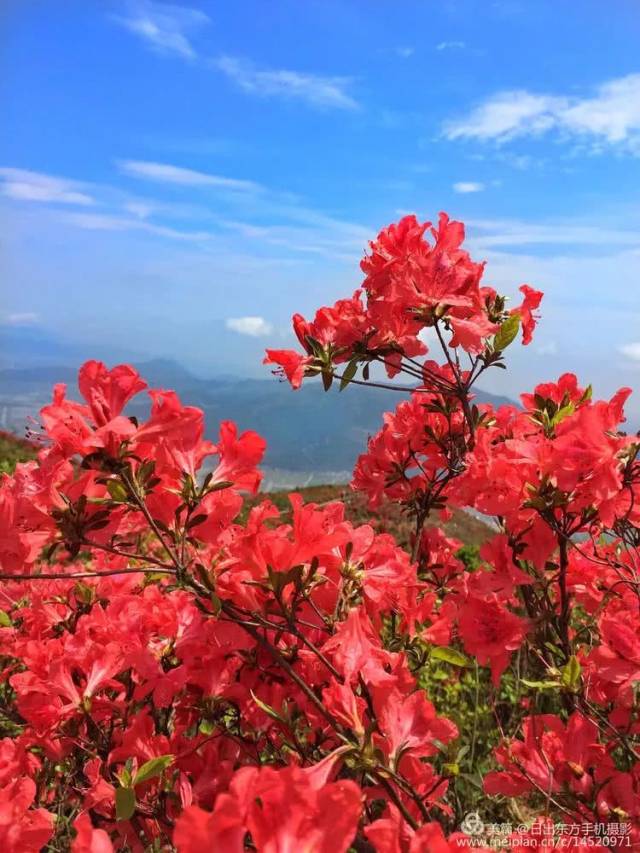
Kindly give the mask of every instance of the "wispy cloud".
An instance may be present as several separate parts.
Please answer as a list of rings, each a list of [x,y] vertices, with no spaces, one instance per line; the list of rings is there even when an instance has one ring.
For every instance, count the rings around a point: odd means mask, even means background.
[[[219,176],[169,164],[145,161],[130,160],[118,161],[120,171],[133,177],[163,183],[173,184],[190,187],[211,187],[240,192],[256,192],[261,190],[260,185],[252,181],[231,178]]]
[[[147,219],[154,211],[154,205],[143,201],[134,201],[127,201],[123,206],[126,212],[140,219]]]
[[[450,50],[463,49],[466,47],[466,42],[459,40],[453,40],[449,41],[443,41],[437,44],[435,49],[438,51]]]
[[[18,312],[8,314],[4,319],[4,323],[11,326],[27,326],[36,324],[40,319],[38,314],[33,312]]]
[[[218,222],[222,227],[238,234],[244,239],[254,244],[260,243],[285,249],[297,255],[318,255],[334,261],[356,264],[371,236],[371,229],[356,224],[334,219],[303,207],[290,205],[272,208],[271,215],[291,220],[286,224],[256,224],[242,221],[224,220]]]
[[[612,227],[607,228],[597,224],[568,221],[554,221],[538,223],[516,220],[498,219],[472,220],[466,221],[475,251],[483,251],[508,247],[542,245],[560,245],[579,248],[583,256],[585,246],[595,253],[603,253],[621,249],[633,249],[640,246],[640,232],[629,229]]]
[[[140,218],[133,218],[125,216],[106,214],[80,213],[69,213],[63,219],[67,223],[86,230],[119,232],[132,231],[142,231],[160,237],[186,242],[202,242],[211,239],[210,233],[203,231],[183,231],[167,226],[152,223]]]
[[[87,206],[94,204],[94,199],[87,193],[80,191],[80,183],[67,179],[22,169],[10,168],[0,168],[1,190],[3,195],[14,200]]]
[[[395,54],[403,59],[407,59],[411,57],[415,52],[415,48],[410,46],[399,46],[394,49]]]
[[[453,184],[453,191],[460,194],[465,194],[481,192],[485,189],[485,184],[480,182],[462,181]]]
[[[619,351],[628,358],[633,361],[640,362],[640,342],[635,342],[626,344],[619,347]]]
[[[536,157],[525,154],[518,154],[508,151],[497,151],[494,156],[498,161],[505,164],[510,167],[520,171],[526,171],[543,168],[547,162],[546,158]]]
[[[620,147],[640,156],[640,72],[609,81],[597,87],[593,95],[581,98],[567,95],[539,94],[521,90],[499,92],[474,108],[467,116],[446,123],[442,132],[447,139],[470,139],[482,141],[494,140],[501,144],[517,137],[541,135],[553,131],[567,138],[587,140],[598,150],[607,145]]]
[[[229,318],[224,322],[227,328],[240,334],[252,337],[263,337],[271,334],[273,330],[273,326],[260,316],[244,316],[246,317]]]
[[[202,11],[192,8],[147,0],[141,0],[130,4],[129,14],[112,16],[114,21],[139,37],[156,52],[179,56],[185,59],[195,59],[196,52],[190,39],[191,34],[199,29],[210,21],[209,17]]]
[[[461,119],[448,122],[444,129],[444,135],[451,140],[469,138],[485,141],[491,139],[505,141],[519,135],[540,133],[548,130],[556,124],[556,116],[566,103],[565,99],[542,95],[537,95],[524,91],[508,91],[496,94],[477,107],[467,116]]]
[[[283,69],[256,68],[250,61],[230,56],[220,56],[212,62],[214,66],[236,84],[245,92],[265,97],[276,97],[299,100],[318,108],[330,108],[348,110],[359,109],[359,104],[348,91],[352,81],[350,77],[328,76]]]
[[[92,184],[15,169],[0,169],[0,197],[4,192],[15,204],[15,213],[25,198],[29,199],[29,207],[42,208],[47,221],[83,230],[116,234],[135,233],[192,245],[199,251],[234,251],[238,236],[244,243],[249,242],[262,259],[272,258],[274,248],[285,250],[279,261],[282,265],[304,263],[309,256],[322,256],[333,263],[355,263],[371,235],[370,228],[330,216],[308,206],[294,194],[273,190],[255,182],[219,176],[171,164],[132,160],[118,161],[120,172],[137,179],[169,188],[173,186],[185,190],[186,202],[179,202],[133,195],[122,189],[104,184]],[[76,210],[55,210],[52,201],[72,203]],[[192,201],[193,190],[206,190],[197,203]],[[92,194],[81,193],[78,188],[87,189]]]

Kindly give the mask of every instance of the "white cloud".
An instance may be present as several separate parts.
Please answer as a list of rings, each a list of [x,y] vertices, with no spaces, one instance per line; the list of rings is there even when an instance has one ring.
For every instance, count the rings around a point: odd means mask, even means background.
[[[256,224],[244,221],[230,220],[220,220],[218,224],[227,229],[240,235],[244,240],[285,249],[297,255],[320,255],[332,260],[356,265],[371,236],[371,228],[333,218],[301,206],[292,206],[273,207],[270,215],[291,220],[287,223],[271,224]]]
[[[229,56],[221,56],[214,61],[214,66],[240,87],[243,91],[265,97],[279,97],[301,100],[315,107],[353,110],[359,108],[357,101],[349,94],[348,89],[351,82],[350,78],[334,76],[325,76],[282,69],[260,69],[245,60]]]
[[[109,231],[113,232],[140,231],[174,240],[189,242],[202,242],[210,239],[211,235],[207,232],[190,232],[182,231],[166,226],[154,224],[139,218],[130,218],[122,216],[106,214],[80,213],[73,213],[66,216],[64,221],[79,228],[91,231]]]
[[[273,329],[271,325],[263,317],[257,316],[246,316],[237,318],[228,318],[225,323],[227,328],[240,334],[252,337],[259,337],[266,336],[272,333]]]
[[[522,171],[530,171],[535,169],[539,170],[545,166],[547,161],[543,158],[535,157],[524,154],[517,154],[507,151],[495,152],[495,158],[500,162],[504,163],[512,168]]]
[[[401,46],[394,49],[397,56],[401,58],[406,59],[410,58],[415,52],[415,48],[408,46]]]
[[[463,181],[461,182],[457,182],[453,184],[453,190],[457,193],[464,194],[480,192],[485,189],[485,184],[478,182],[467,182]]]
[[[154,212],[154,206],[148,203],[139,201],[131,201],[124,204],[124,210],[136,217],[140,219],[146,219]]]
[[[1,189],[5,196],[18,201],[28,201],[50,203],[58,203],[85,206],[94,204],[93,198],[84,192],[79,191],[79,184],[73,181],[27,170],[11,168],[0,168],[0,176],[3,180]]]
[[[209,17],[199,10],[170,4],[141,0],[131,4],[131,12],[125,16],[114,16],[113,18],[117,23],[143,39],[151,48],[157,52],[176,55],[186,59],[196,58],[196,52],[191,43],[189,35],[210,21]]]
[[[252,181],[228,178],[168,164],[144,161],[127,160],[118,162],[120,170],[124,173],[133,177],[159,182],[195,187],[213,187],[227,190],[245,192],[255,192],[261,189],[259,185]]]
[[[253,182],[221,177],[167,164],[132,160],[119,163],[121,171],[138,178],[186,187],[218,188],[214,198],[223,202],[220,210],[212,211],[207,196],[202,203],[174,203],[136,195],[105,185],[80,184],[95,188],[95,207],[61,211],[52,209],[53,205],[41,205],[49,223],[57,223],[86,231],[147,235],[196,246],[198,252],[226,251],[239,238],[245,246],[248,241],[265,262],[273,260],[274,249],[285,250],[278,259],[280,265],[309,263],[312,255],[322,256],[332,262],[356,264],[372,234],[371,228],[329,216],[307,206],[294,194],[274,191]],[[75,187],[76,183],[60,178],[57,183]],[[4,169],[5,176],[16,177],[16,170]],[[14,216],[22,213],[22,206],[14,205]],[[0,172],[0,197],[2,193],[2,172]],[[33,216],[33,212],[25,210],[24,216]]]
[[[509,247],[535,245],[565,245],[573,248],[580,247],[581,251],[586,247],[593,253],[607,251],[614,247],[635,248],[640,246],[640,232],[624,227],[614,227],[608,228],[587,222],[574,221],[551,221],[540,223],[503,219],[471,220],[466,223],[474,249],[478,252]]]
[[[480,104],[465,117],[446,123],[443,130],[445,138],[452,140],[459,139],[494,140],[500,143],[522,136],[540,135],[553,130],[565,137],[588,140],[597,146],[616,145],[640,155],[640,72],[606,82],[598,86],[592,96],[582,98],[565,95],[539,94],[521,90],[499,92]]]
[[[6,316],[5,323],[9,325],[16,326],[32,325],[38,322],[40,318],[38,314],[33,312],[20,312],[18,313],[12,313]]]
[[[598,87],[595,97],[575,101],[562,113],[561,120],[568,129],[580,134],[590,134],[603,138],[610,143],[617,143],[627,141],[635,134],[635,142],[640,142],[640,77],[640,73],[607,82]]]
[[[523,91],[507,91],[495,95],[479,106],[463,119],[447,123],[443,131],[448,139],[472,138],[482,140],[495,139],[499,141],[505,141],[519,135],[541,133],[553,127],[556,122],[555,115],[567,102],[563,99],[536,95]]]
[[[436,51],[442,51],[452,49],[464,49],[466,46],[466,42],[458,40],[453,41],[443,41],[436,45]]]
[[[635,342],[626,344],[619,347],[619,351],[624,355],[631,360],[640,362],[640,342]]]

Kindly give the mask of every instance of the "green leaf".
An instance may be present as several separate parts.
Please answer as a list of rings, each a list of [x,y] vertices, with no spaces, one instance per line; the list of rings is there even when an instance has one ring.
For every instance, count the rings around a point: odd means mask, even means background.
[[[201,524],[207,520],[208,516],[206,513],[201,513],[192,517],[189,521],[187,527],[191,529]]]
[[[260,709],[270,717],[282,723],[286,723],[284,717],[267,704],[260,699],[250,690],[251,696],[253,700]]]
[[[226,489],[233,485],[233,481],[217,481],[214,485],[209,487],[208,490],[210,492],[218,491]]]
[[[12,623],[11,619],[8,614],[4,611],[0,609],[0,627],[12,627]]]
[[[79,581],[75,584],[74,591],[76,596],[83,604],[90,604],[93,598],[94,593],[94,589],[88,585]]]
[[[329,390],[332,384],[333,380],[333,373],[329,370],[323,370],[321,374],[322,381],[325,392]]]
[[[214,591],[214,586],[211,578],[205,566],[201,563],[195,563],[194,570],[197,575],[200,582],[204,585],[206,589],[210,591]]]
[[[339,391],[343,391],[348,385],[354,377],[357,371],[358,365],[358,357],[351,359],[344,370],[341,380]]]
[[[116,480],[110,480],[106,483],[106,487],[112,500],[119,503],[123,503],[127,501],[128,497],[127,489],[125,487],[122,483]]]
[[[324,349],[321,343],[309,335],[305,336],[306,341],[313,354],[316,358],[323,359],[325,354]]]
[[[471,666],[471,661],[461,652],[455,649],[448,647],[433,647],[430,652],[430,658],[447,662],[455,666],[464,667]]]
[[[147,781],[152,778],[159,775],[173,763],[175,757],[171,753],[166,755],[158,756],[146,762],[139,768],[134,777],[133,782],[134,787],[137,785]]]
[[[465,755],[470,751],[470,746],[467,744],[461,747],[458,751],[455,759],[455,763],[460,764]]]
[[[296,589],[301,588],[302,575],[304,570],[304,565],[297,565],[286,571],[279,571],[268,565],[267,569],[269,585],[276,597],[280,596],[285,587],[290,583],[294,583]]]
[[[494,351],[502,351],[508,347],[514,340],[518,333],[520,325],[520,316],[517,314],[513,314],[505,319],[496,335],[494,339]]]
[[[552,423],[554,426],[559,424],[563,419],[571,415],[575,412],[575,405],[571,402],[559,409],[555,414],[552,419]]]
[[[147,585],[152,582],[163,581],[167,576],[162,572],[150,572],[145,574],[145,581]]]
[[[578,405],[582,404],[592,399],[593,389],[591,383],[585,390],[579,401]]]
[[[561,669],[561,681],[563,686],[574,692],[578,690],[581,682],[581,666],[575,655],[572,655],[567,664]]]
[[[483,779],[481,774],[477,771],[473,773],[459,773],[460,777],[468,781],[475,787],[482,791],[484,790],[483,785]]]
[[[116,789],[115,795],[116,811],[116,820],[129,820],[133,815],[136,808],[136,799],[134,789],[126,787],[121,787]]]
[[[200,721],[198,729],[200,733],[207,736],[212,734],[215,730],[215,726],[214,722],[209,720],[204,719]]]
[[[128,759],[126,763],[117,773],[117,778],[119,783],[121,787],[126,788],[132,787],[131,763],[131,759]]]
[[[543,690],[548,689],[556,689],[560,686],[559,682],[555,681],[530,681],[522,678],[522,683],[526,686],[535,689]]]

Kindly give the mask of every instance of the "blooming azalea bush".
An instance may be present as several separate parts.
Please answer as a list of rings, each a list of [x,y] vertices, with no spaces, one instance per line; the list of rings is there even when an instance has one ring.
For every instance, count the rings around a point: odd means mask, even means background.
[[[484,268],[462,249],[463,226],[441,215],[437,228],[408,217],[380,233],[361,265],[366,279],[353,297],[293,323],[302,351],[268,351],[267,356],[295,387],[316,376],[325,383],[383,385],[404,397],[357,462],[353,483],[375,509],[385,500],[401,505],[414,526],[409,550],[367,525],[353,526],[340,502],[307,505],[294,493],[285,516],[269,500],[245,501],[259,489],[264,440],[223,421],[217,442],[206,441],[202,412],[165,390],[149,390],[150,414],[144,423],[126,415],[126,404],[147,387],[134,368],[87,362],[79,373],[80,404],[59,385],[42,413],[41,451],[0,484],[0,665],[0,837],[7,851],[266,851],[442,853],[470,846],[474,824],[463,819],[472,807],[527,825],[506,841],[517,847],[569,846],[552,824],[620,826],[587,846],[640,846],[640,727],[636,686],[640,680],[640,440],[619,430],[628,389],[597,403],[572,374],[522,395],[522,407],[476,405],[472,386],[485,371],[504,366],[504,352],[521,332],[524,345],[532,339],[542,294],[523,284],[521,305],[513,308],[483,280]],[[454,508],[470,508],[495,519],[495,534],[473,561],[429,519],[443,518]],[[411,386],[388,383],[380,372],[408,377]]]

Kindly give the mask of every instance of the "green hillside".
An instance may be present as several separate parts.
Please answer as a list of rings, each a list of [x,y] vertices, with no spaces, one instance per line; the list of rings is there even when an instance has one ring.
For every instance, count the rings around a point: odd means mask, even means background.
[[[14,470],[17,463],[27,461],[36,457],[37,450],[37,446],[28,440],[19,438],[11,433],[0,431],[0,473],[10,473]]]

